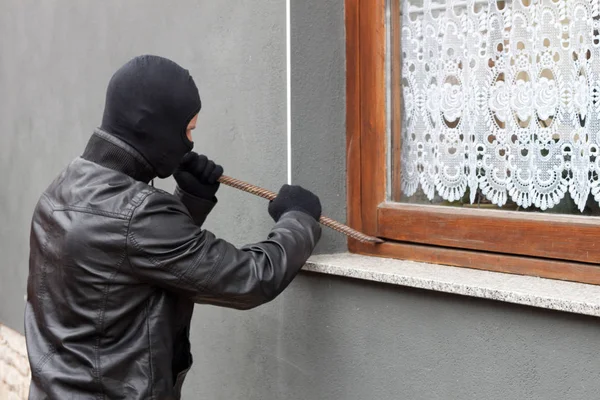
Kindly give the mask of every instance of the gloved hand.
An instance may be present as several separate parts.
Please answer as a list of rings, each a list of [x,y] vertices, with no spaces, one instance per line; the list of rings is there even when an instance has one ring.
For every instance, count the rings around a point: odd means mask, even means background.
[[[280,219],[282,215],[289,211],[301,211],[311,216],[318,221],[321,215],[322,209],[319,198],[311,192],[299,186],[283,185],[276,198],[270,202],[268,209],[270,215],[276,222]]]
[[[217,190],[218,191],[220,184],[218,180],[224,172],[222,166],[216,164],[203,155],[199,155],[193,151],[185,155],[180,165],[173,175],[180,189],[194,196],[204,199],[214,201]]]

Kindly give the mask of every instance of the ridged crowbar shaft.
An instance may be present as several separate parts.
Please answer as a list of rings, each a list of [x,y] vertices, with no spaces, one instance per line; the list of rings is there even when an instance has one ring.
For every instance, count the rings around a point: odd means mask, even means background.
[[[383,243],[383,240],[376,237],[369,236],[355,230],[343,224],[325,216],[321,216],[320,223],[347,236],[364,243]],[[276,193],[270,191],[242,181],[227,176],[223,176],[218,180],[225,185],[244,191],[269,200],[273,200],[277,196]]]

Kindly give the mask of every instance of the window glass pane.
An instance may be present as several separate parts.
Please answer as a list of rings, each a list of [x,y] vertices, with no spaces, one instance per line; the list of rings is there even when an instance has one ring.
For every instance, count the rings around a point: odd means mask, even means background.
[[[397,47],[392,49],[390,70],[394,73],[394,59],[399,70],[397,80],[392,82],[392,108],[397,107],[397,127],[392,133],[392,200],[413,203],[526,211],[600,215],[600,43],[598,10],[591,8],[588,1],[521,0],[517,1],[472,0],[466,1],[396,0],[402,2],[396,9],[400,15],[395,26],[392,18],[392,44],[395,34]]]

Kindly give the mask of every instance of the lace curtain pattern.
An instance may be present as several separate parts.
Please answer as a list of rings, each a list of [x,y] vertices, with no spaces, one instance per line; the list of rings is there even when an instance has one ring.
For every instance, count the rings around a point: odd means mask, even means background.
[[[482,0],[432,2],[428,0],[416,5],[416,0],[402,0],[402,34],[401,32],[403,109],[402,156],[402,192],[411,197],[420,187],[430,201],[436,194],[448,201],[456,201],[469,194],[468,199],[472,204],[478,191],[499,207],[510,199],[523,208],[535,207],[544,210],[552,208],[569,194],[582,211],[590,195],[600,202],[600,73],[599,0],[517,0],[513,2]]]

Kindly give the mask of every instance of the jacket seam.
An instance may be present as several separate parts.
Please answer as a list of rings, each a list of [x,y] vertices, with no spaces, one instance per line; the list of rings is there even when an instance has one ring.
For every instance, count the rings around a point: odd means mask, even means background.
[[[51,343],[44,338],[44,340],[49,349],[42,357],[32,369],[37,374],[41,374],[43,369],[46,364],[57,351],[56,347]],[[35,294],[37,298],[41,297],[45,295],[47,291],[46,269],[49,261],[46,255],[43,260],[41,271],[40,293]],[[50,234],[48,230],[44,243],[42,245],[42,254],[46,254],[47,249],[50,241]],[[43,193],[42,196],[49,204],[51,206],[51,210],[50,215],[54,212],[53,208],[54,204],[46,193]]]
[[[148,349],[150,369],[151,380],[150,385],[150,400],[155,400],[154,387],[154,368],[153,359],[151,338],[150,334],[149,317],[149,300],[147,300],[145,307],[146,319],[145,317],[146,322]],[[130,233],[133,214],[138,207],[142,204],[149,195],[153,193],[152,191],[148,191],[141,199],[135,207],[131,209],[128,220],[127,229],[125,239],[125,255],[124,259],[126,259],[129,265],[131,270],[133,271],[133,267],[131,261],[129,257],[128,247],[128,238],[130,238]]]
[[[42,358],[37,364],[34,370],[35,370],[37,374],[41,374],[43,368],[53,355],[57,353],[57,350],[55,346],[50,343],[48,343],[50,349]]]
[[[148,259],[155,267],[160,268],[165,270],[174,276],[178,278],[178,282],[183,280],[196,287],[196,284],[185,275],[185,272],[181,273],[177,273],[173,265],[165,265],[161,263],[153,257],[145,253],[142,247],[132,234],[131,231],[128,235],[129,239],[138,251],[143,252]]]
[[[50,240],[51,234],[47,231],[45,240],[42,246],[42,253],[44,256],[41,271],[40,293],[36,294],[37,297],[45,296],[47,292],[47,267],[49,262],[48,260],[47,251]],[[52,211],[51,215],[54,212]]]
[[[208,278],[204,284],[198,286],[205,292],[211,293],[213,292],[208,289],[211,285],[217,270],[219,269],[223,259],[224,259],[224,252],[219,253],[219,259],[215,263]],[[203,258],[204,256],[206,254],[203,254]]]
[[[207,253],[210,246],[205,244],[202,249],[200,253],[196,258],[192,267],[188,268],[186,272],[190,272],[192,275],[197,269],[200,264],[205,257]],[[204,291],[209,292],[207,289],[216,269],[213,269],[206,280],[202,283],[196,282],[191,278],[186,277],[186,281]],[[224,255],[220,253],[216,264],[220,265]]]
[[[152,192],[147,192],[143,197],[135,206],[136,207],[132,208],[130,213],[129,213],[126,233],[125,240],[125,256],[127,260],[131,270],[133,271],[133,267],[130,260],[129,255],[128,248],[129,248],[128,244],[128,240],[130,237],[131,226],[133,218],[133,214],[137,209],[145,200]]]
[[[108,299],[108,295],[112,282],[122,266],[126,256],[126,250],[118,263],[115,270],[111,275],[103,291],[103,297],[101,306],[98,312],[98,331],[96,343],[94,351],[98,383],[101,391],[100,395],[103,400],[106,396],[105,389],[104,389],[102,377],[100,357],[99,351],[100,345],[104,331],[104,327],[106,308],[106,304]]]
[[[115,213],[108,211],[100,210],[91,208],[74,206],[66,206],[62,207],[53,208],[53,211],[63,212],[66,211],[72,211],[90,214],[103,216],[111,218],[123,220],[127,220],[128,216],[124,214]]]
[[[126,208],[126,214],[127,219],[130,219],[132,215],[139,206],[143,203],[146,198],[152,194],[157,193],[158,189],[148,186],[142,190],[132,198]]]
[[[151,332],[149,318],[150,320],[149,309],[149,300],[148,300],[145,307],[146,315],[146,327],[148,334],[147,333],[148,347],[149,358],[150,370],[151,379],[150,386],[150,400],[155,400],[154,387],[154,368],[151,337]]]
[[[42,195],[42,198],[47,201],[53,210],[56,206],[53,202],[49,196],[45,191]]]
[[[209,200],[194,196],[177,186],[175,187],[175,195],[184,206],[190,217],[197,226],[201,227],[206,218],[216,203]],[[201,283],[195,281],[191,278],[186,277],[186,281],[205,292],[210,293],[207,287],[211,283],[216,270],[214,267],[205,281]],[[202,210],[202,223],[197,223],[194,213],[198,213],[198,210],[191,211],[186,203],[188,198],[195,203],[200,203],[201,206],[210,208],[207,213]],[[210,246],[204,245],[202,250],[196,259],[195,259],[193,267],[191,267],[186,271],[192,275],[196,270],[206,255]],[[218,261],[214,264],[220,265],[224,256],[220,253]]]
[[[60,212],[67,211],[73,211],[91,214],[94,215],[100,215],[112,218],[118,219],[125,220],[129,219],[131,212],[119,213],[103,210],[95,209],[90,207],[86,207],[71,205],[57,206],[51,199],[45,191],[42,195],[42,198],[48,202],[52,211],[56,211]],[[148,195],[152,193],[152,191],[142,191],[141,193],[134,197],[132,201],[135,201],[140,194],[144,196],[144,198]]]

